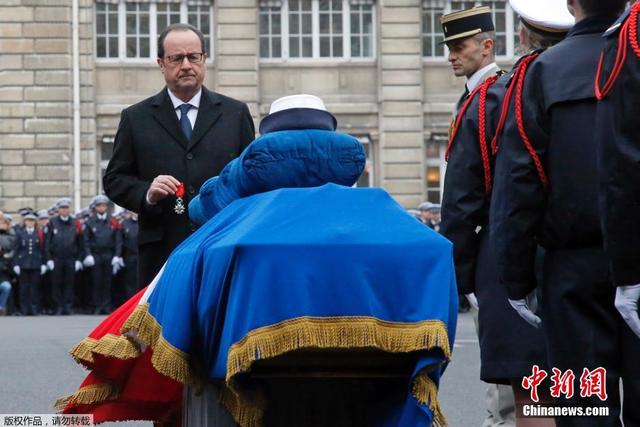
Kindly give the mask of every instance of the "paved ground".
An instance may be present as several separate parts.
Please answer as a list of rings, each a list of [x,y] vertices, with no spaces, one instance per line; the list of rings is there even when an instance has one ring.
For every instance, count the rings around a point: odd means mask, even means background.
[[[84,337],[103,318],[96,316],[76,316],[56,317],[43,316],[39,317],[0,317],[0,413],[24,413],[41,414],[53,412],[52,403],[57,397],[73,393],[87,372],[67,356],[67,350]],[[457,337],[452,361],[443,379],[440,392],[441,404],[451,427],[470,427],[482,425],[484,386],[479,380],[479,351],[471,316],[465,314],[460,316]],[[108,423],[117,427],[151,426],[151,423]]]

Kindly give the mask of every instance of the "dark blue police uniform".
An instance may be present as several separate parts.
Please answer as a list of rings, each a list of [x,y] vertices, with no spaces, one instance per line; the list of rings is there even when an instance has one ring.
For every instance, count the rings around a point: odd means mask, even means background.
[[[16,230],[16,237],[15,241],[13,263],[20,268],[19,283],[18,287],[20,312],[26,315],[37,315],[39,311],[40,301],[41,295],[39,285],[40,285],[41,267],[45,262],[43,247],[36,228],[28,230],[24,227],[21,227]]]
[[[72,307],[73,292],[75,281],[75,262],[81,260],[83,252],[83,245],[81,227],[75,218],[68,217],[65,221],[59,216],[51,218],[45,240],[45,250],[46,260],[54,260],[54,268],[51,274],[53,297],[56,308],[56,314],[70,314]]]
[[[92,304],[96,313],[108,313],[111,309],[112,260],[114,256],[120,257],[122,252],[122,236],[119,229],[119,224],[106,213],[101,217],[97,214],[90,217],[84,224],[84,236],[85,256],[92,255],[95,260],[95,264],[92,268]]]

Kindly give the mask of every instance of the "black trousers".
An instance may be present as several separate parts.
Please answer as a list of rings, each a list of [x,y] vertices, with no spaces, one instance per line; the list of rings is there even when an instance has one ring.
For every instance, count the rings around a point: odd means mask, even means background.
[[[37,315],[39,311],[40,301],[40,270],[25,269],[20,272],[18,289],[19,295],[20,313],[28,315]]]
[[[620,426],[620,406],[619,383],[622,378],[625,405],[623,417],[626,427],[640,426],[640,365],[640,339],[633,336],[614,306],[615,290],[610,278],[605,254],[601,247],[584,247],[567,250],[553,250],[546,253],[543,292],[543,327],[547,344],[549,369],[555,367],[564,372],[570,368],[575,376],[575,393],[573,398],[568,400],[561,396],[557,403],[561,405],[588,407],[605,406],[609,408],[609,417],[562,417],[556,419],[556,425],[560,427],[587,426],[599,427]],[[607,401],[602,401],[598,396],[580,397],[580,379],[585,368],[591,371],[601,367],[606,369],[606,383]]]
[[[94,255],[95,260],[95,264],[92,268],[92,304],[95,311],[105,313],[110,311],[112,306],[111,299],[112,271],[112,265],[111,263],[113,256],[109,255]]]
[[[54,259],[54,269],[51,273],[53,299],[56,311],[70,312],[72,307],[73,295],[75,280],[75,259]]]
[[[141,289],[138,284],[138,257],[137,256],[133,257],[124,257],[125,266],[124,271],[125,295],[125,300],[127,300],[133,296],[137,292]]]

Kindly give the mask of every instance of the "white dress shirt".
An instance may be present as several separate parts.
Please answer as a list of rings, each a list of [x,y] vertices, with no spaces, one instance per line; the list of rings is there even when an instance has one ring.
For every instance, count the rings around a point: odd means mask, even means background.
[[[200,89],[187,103],[192,106],[188,112],[187,116],[193,129],[197,116],[200,102],[201,98],[202,89]],[[179,121],[181,118],[181,112],[179,106],[186,103],[177,97],[168,89],[168,93],[174,107],[174,109]]]
[[[497,68],[497,63],[493,62],[485,66],[477,71],[469,77],[467,79],[466,86],[468,91],[471,92],[479,86],[483,81],[483,77],[493,68]]]

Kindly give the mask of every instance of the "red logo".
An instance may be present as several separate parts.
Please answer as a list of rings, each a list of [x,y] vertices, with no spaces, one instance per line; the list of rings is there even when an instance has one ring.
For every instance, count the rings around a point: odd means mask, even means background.
[[[538,387],[541,383],[548,375],[546,371],[540,370],[538,365],[533,365],[532,375],[528,377],[523,377],[522,384],[522,388],[526,390],[531,390],[530,393],[531,399],[534,403],[539,401],[538,392]]]
[[[557,398],[563,395],[569,400],[574,394],[574,384],[575,376],[572,370],[570,369],[564,372],[556,368],[552,369],[553,374],[551,377],[552,385],[550,389],[550,393],[552,397]]]
[[[583,369],[583,372],[580,378],[580,397],[590,397],[594,395],[598,397],[602,401],[607,401],[606,382],[606,370],[607,369],[600,367],[590,371],[586,368]]]

